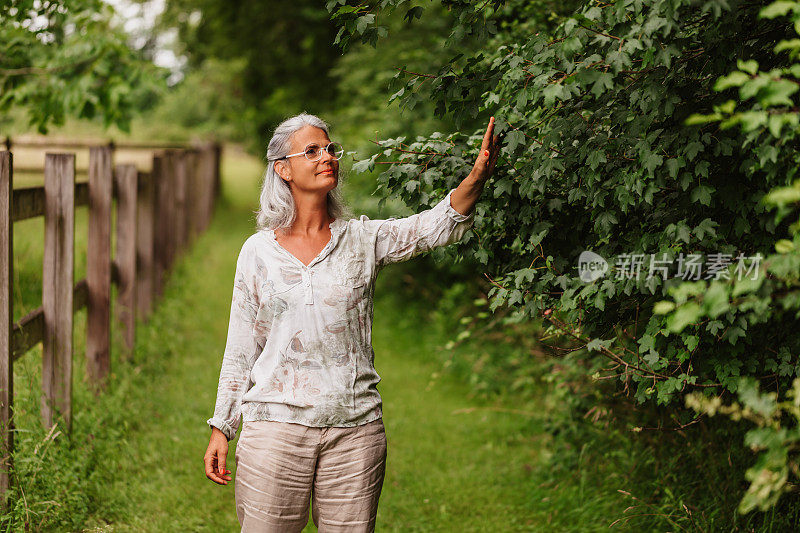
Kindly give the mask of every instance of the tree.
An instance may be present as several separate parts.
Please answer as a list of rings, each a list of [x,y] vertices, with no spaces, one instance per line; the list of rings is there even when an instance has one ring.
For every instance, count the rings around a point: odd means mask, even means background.
[[[159,85],[163,85],[166,73],[154,66],[128,45],[125,32],[113,23],[113,9],[100,0],[58,0],[47,2],[28,0],[11,0],[0,7],[0,110],[5,111],[18,107],[27,111],[30,124],[45,134],[49,124],[61,125],[67,116],[101,119],[105,127],[114,124],[124,130],[128,130],[131,118],[145,107],[152,105]]]
[[[169,0],[156,31],[177,28],[179,45],[176,52],[188,58],[187,73],[202,71],[210,66],[205,63],[216,59],[216,63],[236,62],[237,67],[227,93],[239,101],[210,112],[223,114],[209,117],[208,122],[226,123],[232,108],[243,108],[240,138],[249,138],[251,147],[263,152],[271,128],[288,116],[299,112],[320,113],[331,108],[338,94],[329,71],[341,53],[331,44],[335,33],[334,25],[329,21],[327,12],[314,0],[287,1],[238,0],[234,2],[215,0]]]

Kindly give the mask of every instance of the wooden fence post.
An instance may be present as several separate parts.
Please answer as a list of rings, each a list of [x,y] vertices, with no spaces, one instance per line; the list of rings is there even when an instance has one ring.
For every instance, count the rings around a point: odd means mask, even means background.
[[[210,223],[215,203],[214,199],[215,181],[215,148],[213,143],[208,143],[203,152],[203,207],[203,220],[202,227],[204,231]]]
[[[213,156],[213,202],[211,211],[213,211],[216,206],[217,200],[221,192],[221,164],[222,146],[219,142],[215,142],[212,144]]]
[[[175,255],[175,150],[170,149],[165,151],[166,171],[164,175],[165,194],[164,201],[167,206],[164,225],[161,229],[166,235],[166,258],[165,269],[167,277],[172,269],[172,260]]]
[[[198,212],[197,199],[198,201],[197,178],[197,150],[193,148],[185,152],[185,163],[186,173],[185,192],[186,203],[185,216],[187,232],[187,246],[193,244],[198,235],[197,220]]]
[[[167,276],[171,271],[174,260],[177,250],[177,238],[176,225],[177,213],[175,207],[175,202],[177,194],[175,184],[177,154],[175,149],[170,149],[166,151],[167,156],[166,175],[166,190],[168,191],[166,199],[168,216],[165,226],[161,229],[167,233]]]
[[[179,150],[174,152],[173,167],[173,188],[174,196],[173,211],[174,217],[173,221],[174,227],[174,254],[176,255],[183,252],[187,241],[187,232],[186,213],[187,209],[186,196],[187,169],[186,154],[185,150]]]
[[[13,358],[11,340],[13,329],[13,303],[12,290],[13,268],[13,219],[12,215],[13,199],[13,158],[9,151],[0,152],[0,320],[2,327],[0,334],[0,414],[0,443],[2,459],[0,463],[0,502],[7,511],[6,498],[10,484],[10,471],[12,466],[13,436],[14,422],[12,418],[13,392]]]
[[[138,180],[136,245],[137,251],[136,311],[140,320],[145,320],[149,315],[152,309],[155,289],[155,281],[157,274],[156,265],[154,259],[154,236],[155,194],[153,173],[139,173]]]
[[[199,145],[196,164],[196,185],[197,189],[196,208],[197,217],[196,222],[198,234],[204,232],[205,228],[205,221],[207,214],[207,200],[206,189],[208,162],[208,143]]]
[[[162,183],[158,193],[158,203],[162,207],[159,219],[159,226],[158,231],[164,234],[164,248],[162,251],[162,258],[164,262],[162,272],[161,287],[162,293],[166,282],[172,260],[172,240],[175,234],[172,222],[174,213],[173,209],[172,186],[174,173],[173,172],[173,163],[172,150],[164,150],[164,162],[162,169],[161,179]]]
[[[160,154],[153,157],[153,171],[152,176],[155,184],[154,250],[155,274],[154,278],[155,294],[159,298],[163,292],[163,287],[168,258],[167,254],[168,240],[167,228],[169,217],[168,174],[166,170],[166,154]]]
[[[135,347],[136,293],[136,251],[137,237],[136,233],[137,223],[137,170],[134,164],[118,165],[114,174],[117,194],[116,239],[116,258],[115,262],[118,275],[117,305],[119,322],[123,329],[123,335],[128,357]]]
[[[109,146],[90,147],[89,168],[88,242],[87,255],[91,260],[87,262],[87,287],[88,291],[86,353],[89,380],[95,387],[96,394],[105,388],[108,375],[110,371],[110,309],[111,287],[111,210],[113,186],[112,151]]]
[[[45,425],[50,428],[55,424],[57,413],[64,417],[65,431],[71,432],[72,382],[73,292],[74,274],[74,216],[75,154],[48,154],[45,159],[45,224],[42,298],[45,324],[43,342],[42,381],[43,393],[41,409]]]

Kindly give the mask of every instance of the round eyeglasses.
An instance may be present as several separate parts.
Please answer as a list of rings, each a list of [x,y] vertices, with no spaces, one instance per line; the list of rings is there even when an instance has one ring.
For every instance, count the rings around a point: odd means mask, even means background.
[[[294,154],[290,154],[282,157],[272,159],[272,161],[303,155],[307,158],[306,159],[312,162],[318,161],[322,156],[323,151],[327,152],[333,159],[338,160],[344,155],[344,148],[340,143],[330,142],[326,147],[322,148],[318,145],[313,143],[308,145],[303,152],[299,152]]]

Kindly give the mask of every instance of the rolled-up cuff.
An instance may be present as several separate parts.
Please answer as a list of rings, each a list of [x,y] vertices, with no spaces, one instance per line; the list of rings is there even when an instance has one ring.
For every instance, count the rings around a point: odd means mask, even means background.
[[[235,436],[236,430],[226,422],[218,418],[211,418],[207,420],[207,424],[211,427],[215,427],[224,433],[228,441],[232,441]]]
[[[450,190],[442,201],[445,206],[445,210],[449,217],[458,222],[469,220],[474,218],[475,213],[475,209],[474,207],[469,215],[465,215],[460,213],[452,207],[450,198],[452,193],[456,188]]]

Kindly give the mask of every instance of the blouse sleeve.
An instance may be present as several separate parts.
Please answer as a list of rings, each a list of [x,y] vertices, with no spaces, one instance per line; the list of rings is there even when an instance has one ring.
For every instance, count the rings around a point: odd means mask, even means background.
[[[239,426],[242,396],[251,387],[250,373],[254,363],[265,343],[264,339],[260,339],[254,332],[255,320],[259,305],[258,298],[258,275],[259,271],[256,267],[257,258],[252,247],[246,241],[238,256],[235,274],[227,339],[221,367],[216,402],[213,417],[207,420],[207,425],[220,429],[226,436],[229,441],[233,439]]]
[[[468,215],[464,215],[455,210],[450,203],[451,194],[456,189],[451,189],[440,202],[431,208],[416,214],[403,218],[394,218],[372,221],[377,225],[375,237],[375,262],[380,267],[392,263],[404,261],[437,247],[446,245],[459,241],[474,222],[475,209]]]

